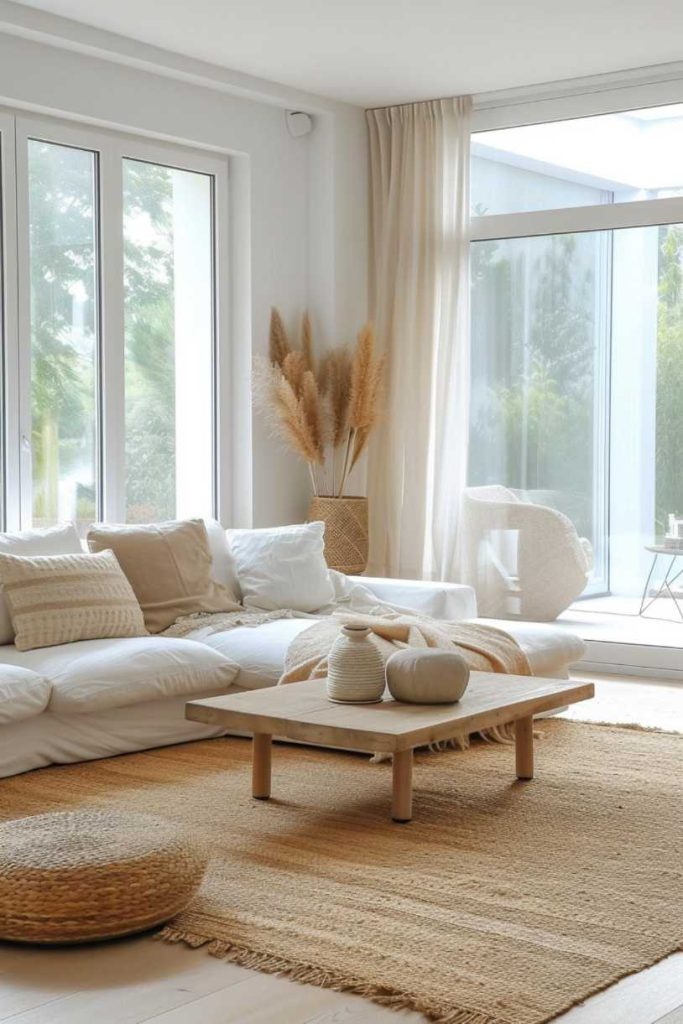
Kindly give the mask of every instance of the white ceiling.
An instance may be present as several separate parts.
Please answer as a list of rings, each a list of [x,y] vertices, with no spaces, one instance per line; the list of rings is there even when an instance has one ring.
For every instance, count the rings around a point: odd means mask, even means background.
[[[683,34],[683,3],[679,0],[19,0],[24,4],[206,61],[336,99],[369,106],[508,88],[680,60]]]

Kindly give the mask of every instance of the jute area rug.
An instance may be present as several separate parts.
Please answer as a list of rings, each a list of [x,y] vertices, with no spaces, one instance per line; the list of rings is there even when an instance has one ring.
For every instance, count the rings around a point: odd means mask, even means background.
[[[356,755],[281,746],[274,748],[273,799],[266,803],[250,799],[250,742],[237,739],[214,740],[72,766],[45,769],[0,782],[0,814],[5,818],[90,805],[148,811],[185,824],[193,836],[210,844],[214,857],[198,899],[161,934],[168,941],[184,941],[258,970],[285,973],[297,980],[361,994],[389,1006],[412,1008],[446,1024],[540,1024],[627,974],[644,968],[683,946],[681,816],[682,736],[563,722],[545,722],[537,743],[537,778],[524,784],[514,780],[512,748],[476,742],[469,751],[418,755],[415,773],[415,818],[403,827],[389,821],[390,766]]]

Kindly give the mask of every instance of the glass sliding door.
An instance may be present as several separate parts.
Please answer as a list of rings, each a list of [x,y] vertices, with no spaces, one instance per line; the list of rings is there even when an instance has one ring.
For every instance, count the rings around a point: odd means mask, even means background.
[[[503,485],[524,501],[557,509],[573,522],[579,535],[590,540],[594,553],[593,588],[607,589],[607,533],[606,510],[608,389],[611,239],[608,233],[586,233],[473,242],[471,253],[472,307],[470,486]]]
[[[126,521],[144,522],[213,513],[213,348],[214,340],[213,176],[126,158],[123,162],[123,213],[124,247]]]
[[[472,316],[472,397],[469,484],[462,515],[469,538],[467,571],[487,616],[556,619],[590,640],[624,645],[614,662],[671,667],[666,655],[631,654],[634,645],[680,648],[683,625],[683,217],[683,106],[675,105],[482,132],[473,136],[471,282]],[[600,647],[597,659],[610,658]]]
[[[45,526],[72,519],[83,528],[98,515],[97,447],[98,317],[97,157],[94,152],[30,138],[28,142],[28,180],[31,378],[32,519],[35,526]]]

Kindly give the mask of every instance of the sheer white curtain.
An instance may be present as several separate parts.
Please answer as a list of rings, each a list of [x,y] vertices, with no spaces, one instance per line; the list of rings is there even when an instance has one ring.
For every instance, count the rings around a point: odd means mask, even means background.
[[[387,355],[387,399],[385,419],[375,435],[367,463],[371,522],[370,572],[378,575],[456,579],[459,571],[458,521],[462,494],[466,481],[469,375],[469,282],[468,259],[469,176],[469,97],[462,97],[367,111],[370,138],[372,219],[371,304],[379,341]]]

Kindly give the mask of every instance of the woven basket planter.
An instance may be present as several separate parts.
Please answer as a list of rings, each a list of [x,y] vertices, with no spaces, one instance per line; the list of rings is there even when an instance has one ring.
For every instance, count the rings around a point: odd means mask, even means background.
[[[353,575],[363,573],[367,567],[368,553],[368,508],[367,497],[314,497],[310,503],[308,521],[321,521],[325,523],[325,557],[329,567],[345,574]]]
[[[201,884],[207,857],[176,826],[148,815],[95,809],[44,814],[4,823],[0,828],[0,939],[34,943],[69,943],[107,939],[145,930],[169,920],[187,905]]]

